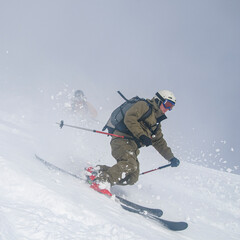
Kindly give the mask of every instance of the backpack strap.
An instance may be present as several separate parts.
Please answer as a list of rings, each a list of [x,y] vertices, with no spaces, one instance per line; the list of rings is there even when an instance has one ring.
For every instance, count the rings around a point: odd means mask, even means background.
[[[151,115],[152,111],[152,106],[147,100],[143,99],[143,101],[144,101],[148,104],[149,108],[147,112],[144,114],[143,115],[138,121],[143,121]]]
[[[152,135],[155,135],[158,130],[160,126],[160,122],[168,118],[167,117],[164,113],[163,115],[158,118],[157,119],[157,126],[155,130],[154,131],[150,129],[152,128],[146,124],[148,123],[144,123],[148,128],[151,131]],[[151,115],[152,111],[152,106],[147,100],[143,100],[146,101],[149,107],[148,111],[137,121],[143,121]]]
[[[158,118],[157,119],[157,126],[155,130],[153,132],[152,130],[152,135],[155,135],[157,132],[160,126],[160,122],[168,118],[167,117],[164,113],[163,115]]]

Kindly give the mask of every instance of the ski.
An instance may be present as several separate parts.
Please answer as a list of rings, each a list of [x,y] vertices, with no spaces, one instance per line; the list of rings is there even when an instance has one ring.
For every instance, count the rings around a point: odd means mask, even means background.
[[[133,213],[136,213],[149,219],[151,219],[158,222],[159,223],[164,227],[170,230],[176,231],[180,231],[186,229],[189,225],[185,222],[176,222],[165,220],[159,217],[161,217],[163,213],[164,212],[160,209],[155,209],[142,206],[125,199],[119,196],[115,195],[116,200],[117,199],[116,203],[117,201],[123,209]],[[60,168],[53,164],[43,159],[37,155],[35,155],[36,159],[38,160],[51,170],[56,170],[61,172],[67,175],[69,175],[85,182],[87,180],[77,175]]]
[[[151,219],[158,222],[159,223],[164,227],[170,230],[175,231],[180,231],[185,230],[188,226],[189,225],[185,222],[177,222],[165,220],[159,217],[154,216],[150,214],[140,214],[143,216],[149,219]],[[128,211],[135,213],[139,213],[139,211],[130,207],[122,205],[123,208]]]
[[[161,217],[163,215],[163,211],[160,209],[155,209],[142,206],[134,203],[119,196],[115,195],[115,197],[120,204],[122,207],[122,205],[127,206],[136,210],[140,214],[141,214],[145,215],[150,214],[157,217]],[[86,180],[83,178],[77,175],[60,168],[53,164],[41,158],[37,155],[35,155],[36,158],[51,170],[56,170],[73,177],[81,180],[85,182]]]
[[[125,199],[121,197],[116,195],[117,196],[115,196],[123,207],[124,208],[125,206],[131,208],[132,208],[137,211],[138,211],[139,214],[144,215],[152,215],[156,217],[161,217],[163,215],[163,211],[160,209],[155,209],[142,206]],[[128,210],[127,208],[126,210]]]
[[[121,206],[123,205],[126,206],[133,208],[140,214],[146,215],[149,214],[153,215],[157,217],[161,217],[163,213],[163,211],[159,209],[154,209],[142,206],[134,203],[123,198],[119,196],[115,196],[118,200]],[[71,176],[81,180],[84,181],[86,180],[77,175],[67,171],[54,165],[51,163],[41,158],[37,155],[35,155],[36,158],[50,169],[56,170]]]

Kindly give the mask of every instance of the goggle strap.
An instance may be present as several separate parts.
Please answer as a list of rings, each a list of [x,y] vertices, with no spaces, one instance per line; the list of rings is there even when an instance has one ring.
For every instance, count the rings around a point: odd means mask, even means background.
[[[157,92],[156,95],[159,99],[163,102],[166,100]]]

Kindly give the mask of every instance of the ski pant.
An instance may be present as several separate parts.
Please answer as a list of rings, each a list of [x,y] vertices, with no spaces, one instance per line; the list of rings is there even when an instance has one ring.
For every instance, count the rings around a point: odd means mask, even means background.
[[[110,143],[111,145],[112,155],[117,161],[117,163],[111,167],[109,167],[105,165],[100,165],[100,173],[99,177],[98,177],[100,181],[105,181],[109,182],[112,186],[115,185],[132,185],[138,181],[139,173],[139,163],[137,157],[138,156],[140,152],[137,145],[135,141],[126,139],[118,138],[113,138]]]

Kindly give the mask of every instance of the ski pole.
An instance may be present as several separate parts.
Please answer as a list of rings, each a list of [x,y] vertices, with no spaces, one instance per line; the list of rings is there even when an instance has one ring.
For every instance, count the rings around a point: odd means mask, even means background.
[[[138,175],[141,175],[152,172],[158,170],[171,166],[171,163],[157,168],[155,169],[154,169],[144,172],[143,172]]]
[[[108,136],[113,136],[124,139],[129,139],[133,140],[134,139],[129,137],[113,134],[105,132],[92,129],[85,128],[77,126],[76,126],[65,124],[63,120],[61,120],[60,123],[55,123],[58,124],[60,127],[61,129],[64,125],[65,126],[69,127],[83,130],[97,133],[102,134],[104,134]]]

